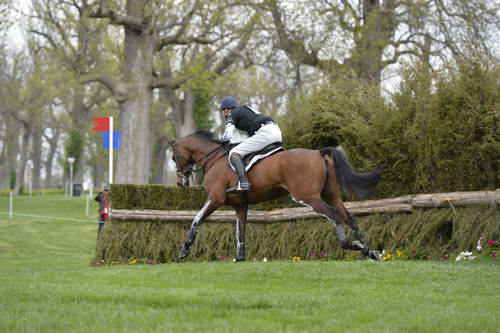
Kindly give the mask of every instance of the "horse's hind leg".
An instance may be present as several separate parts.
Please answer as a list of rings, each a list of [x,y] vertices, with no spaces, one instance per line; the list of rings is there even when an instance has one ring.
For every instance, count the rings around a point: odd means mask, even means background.
[[[319,198],[305,200],[301,203],[308,205],[316,212],[325,216],[328,220],[332,222],[336,230],[337,237],[342,248],[350,250],[361,251],[365,255],[373,259],[380,260],[379,255],[377,251],[370,250],[364,241],[354,220],[348,219],[348,225],[352,228],[354,228],[358,231],[354,231],[356,237],[361,237],[350,244],[347,235],[341,221],[343,214],[350,215],[342,204],[343,211],[329,205]]]
[[[369,248],[358,226],[354,216],[351,212],[347,212],[348,216],[347,224],[353,232],[353,237],[354,235],[355,240],[353,243],[353,245],[359,246],[363,254],[367,254],[369,250]]]
[[[350,246],[355,247],[363,254],[373,259],[379,259],[377,251],[370,250],[368,245],[363,236],[358,226],[354,217],[345,207],[342,200],[340,192],[340,187],[337,182],[335,173],[330,169],[327,174],[327,181],[321,195],[324,201],[333,207],[338,213],[338,214],[342,219],[350,228],[353,232],[355,240]]]
[[[354,246],[358,246],[360,250],[363,254],[367,255],[369,250],[368,246],[356,222],[354,217],[345,207],[343,203],[339,192],[334,192],[328,189],[325,189],[322,194],[323,199],[336,210],[337,210],[339,215],[342,219],[350,228],[353,232],[353,235],[355,239],[353,243]]]
[[[336,230],[337,237],[339,241],[342,248],[347,249],[353,249],[350,245],[344,228],[341,222],[341,217],[338,211],[334,208],[329,205],[322,200],[318,198],[310,198],[312,199],[300,200],[295,200],[298,202],[307,206],[309,206],[316,212],[322,215],[328,219],[334,226]]]
[[[179,260],[186,258],[189,253],[189,249],[194,242],[197,234],[199,226],[200,226],[204,219],[214,212],[219,206],[209,199],[205,203],[202,209],[198,213],[195,217],[193,221],[190,229],[188,232],[187,238],[185,242],[181,247],[181,251],[178,257],[178,261]]]
[[[246,223],[247,219],[248,205],[243,205],[235,208],[236,214],[236,242],[237,250],[236,255],[235,262],[244,261],[245,259],[245,241]]]

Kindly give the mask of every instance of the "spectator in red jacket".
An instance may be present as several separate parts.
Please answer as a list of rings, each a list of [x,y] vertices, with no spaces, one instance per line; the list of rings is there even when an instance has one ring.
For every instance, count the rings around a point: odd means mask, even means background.
[[[107,187],[105,185],[102,192],[99,192],[97,196],[95,197],[95,201],[99,202],[99,218],[98,235],[105,223],[109,218],[110,209],[109,198],[109,191]]]

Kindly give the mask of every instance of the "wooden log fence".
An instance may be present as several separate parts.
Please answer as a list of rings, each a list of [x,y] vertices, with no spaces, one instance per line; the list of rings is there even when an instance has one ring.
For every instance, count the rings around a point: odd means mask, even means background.
[[[459,192],[411,195],[387,199],[344,203],[346,208],[355,215],[361,215],[391,213],[411,213],[414,209],[424,208],[459,207],[479,205],[485,205],[496,206],[500,204],[500,189],[492,191]],[[172,211],[150,210],[117,210],[113,209],[111,215],[112,221],[135,222],[152,222],[179,223],[193,220],[198,211]],[[277,209],[269,211],[257,211],[249,210],[247,221],[253,223],[271,223],[281,221],[291,221],[305,219],[315,219],[322,216],[308,207]],[[235,219],[235,211],[216,211],[206,219],[207,222],[234,223]]]

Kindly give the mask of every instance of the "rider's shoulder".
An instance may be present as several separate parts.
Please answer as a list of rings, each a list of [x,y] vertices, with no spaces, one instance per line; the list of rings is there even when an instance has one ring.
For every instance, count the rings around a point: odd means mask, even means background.
[[[248,112],[252,112],[257,114],[261,113],[247,105],[243,105],[241,106],[240,106],[234,111],[243,113]]]

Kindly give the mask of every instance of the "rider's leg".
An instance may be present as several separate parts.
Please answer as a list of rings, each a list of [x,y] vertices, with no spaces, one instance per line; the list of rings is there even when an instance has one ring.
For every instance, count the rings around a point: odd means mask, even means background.
[[[273,124],[269,124],[262,127],[252,136],[243,141],[230,151],[230,162],[238,175],[239,179],[239,185],[227,191],[229,193],[239,193],[244,194],[250,190],[250,184],[247,179],[245,169],[241,160],[241,158],[258,151],[270,144],[276,142],[281,142],[282,137],[279,127]]]
[[[241,156],[237,153],[232,152],[230,156],[230,161],[233,166],[234,167],[239,179],[238,185],[232,188],[227,191],[228,193],[232,193],[249,192],[251,184],[249,182],[246,173],[245,167],[242,160]]]

